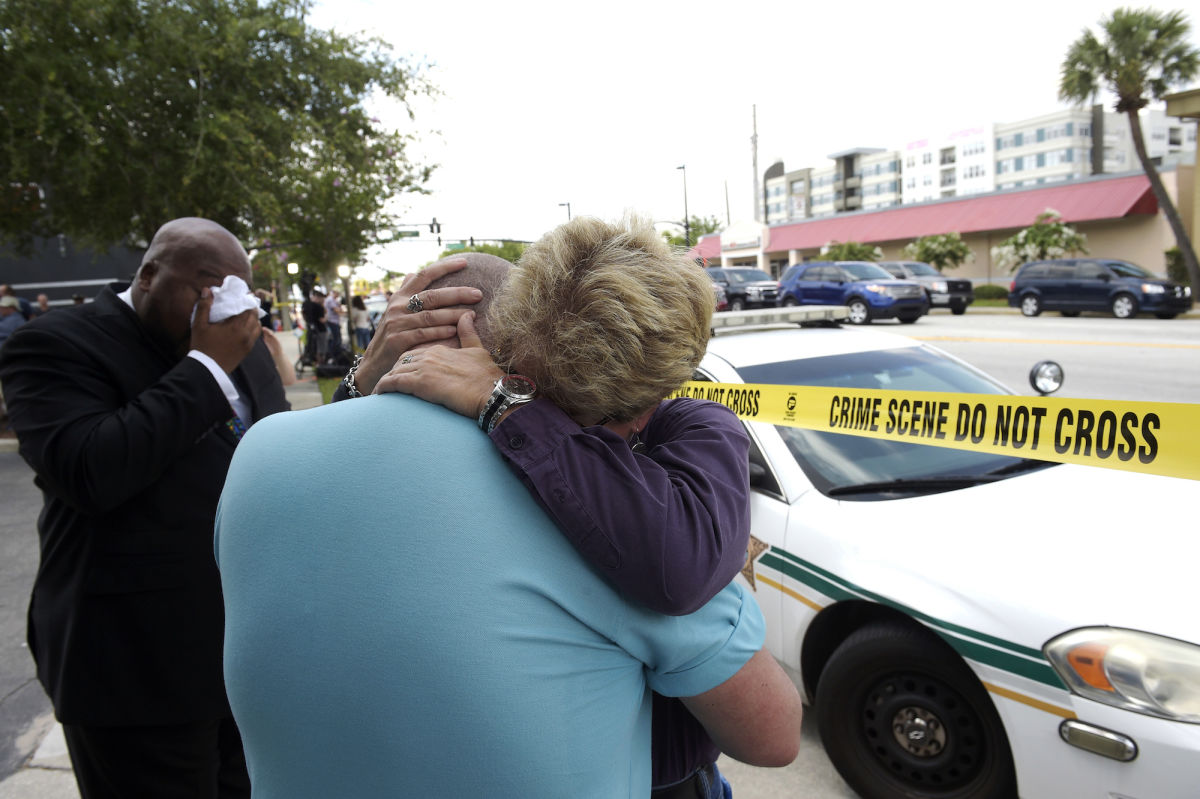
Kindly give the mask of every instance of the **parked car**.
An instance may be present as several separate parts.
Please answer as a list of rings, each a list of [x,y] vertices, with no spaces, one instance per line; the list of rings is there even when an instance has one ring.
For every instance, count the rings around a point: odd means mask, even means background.
[[[729,306],[726,290],[719,284],[713,281],[714,302],[714,311],[721,311],[728,310]]]
[[[929,300],[924,288],[914,281],[897,279],[876,264],[864,261],[820,261],[792,265],[786,270],[780,282],[782,305],[846,305],[849,309],[849,321],[854,324],[866,324],[875,319],[898,318],[902,323],[911,324],[929,311]]]
[[[759,307],[774,307],[777,303],[779,295],[779,283],[763,270],[749,267],[709,267],[707,270],[713,281],[724,288],[728,301],[728,310],[737,311]]]
[[[386,309],[388,297],[382,294],[373,294],[364,299],[364,304],[367,310],[370,323],[371,329],[374,330],[383,314]]]
[[[1116,318],[1131,318],[1140,313],[1152,313],[1160,319],[1170,319],[1190,309],[1193,301],[1191,288],[1158,276],[1141,267],[1127,261],[1104,258],[1073,258],[1029,262],[1021,266],[1010,286],[1008,305],[1019,308],[1025,316],[1037,316],[1043,311],[1060,311],[1063,316],[1077,316],[1084,311],[1111,312]]]
[[[1178,526],[1200,506],[1200,482],[749,422],[752,537],[747,565],[738,579],[754,593],[766,619],[765,646],[791,673],[807,702],[833,765],[863,799],[1015,799],[1060,799],[1071,796],[1194,799],[1200,780],[1200,615],[1195,613],[1194,572],[1200,549]],[[1012,393],[989,376],[931,345],[878,329],[788,326],[716,330],[695,379],[726,383],[835,386],[910,392]]]
[[[924,287],[932,307],[948,307],[954,315],[962,315],[975,298],[972,282],[967,279],[947,277],[928,263],[913,261],[882,261],[877,264],[894,277],[915,281]]]

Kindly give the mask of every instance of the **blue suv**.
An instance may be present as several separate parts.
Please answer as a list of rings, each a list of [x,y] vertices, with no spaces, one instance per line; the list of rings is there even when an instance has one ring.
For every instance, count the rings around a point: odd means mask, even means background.
[[[928,312],[930,306],[926,291],[918,282],[896,279],[881,267],[867,261],[823,261],[797,264],[788,268],[781,280],[781,305],[846,305],[849,310],[849,321],[854,324],[866,324],[875,319],[896,318],[902,323],[911,324]]]

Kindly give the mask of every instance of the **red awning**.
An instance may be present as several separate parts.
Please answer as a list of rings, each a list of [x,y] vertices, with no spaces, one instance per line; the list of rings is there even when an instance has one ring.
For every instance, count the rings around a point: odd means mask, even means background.
[[[1117,178],[1100,179],[985,195],[877,211],[843,214],[772,227],[769,232],[767,251],[814,249],[833,241],[871,243],[917,238],[921,236],[954,232],[963,234],[986,231],[1024,228],[1033,223],[1039,214],[1050,208],[1058,212],[1066,223],[1119,218],[1134,214],[1155,214],[1158,206],[1146,175],[1139,174]]]
[[[697,243],[688,253],[689,258],[715,259],[719,258],[721,251],[720,234],[709,234],[702,237]]]

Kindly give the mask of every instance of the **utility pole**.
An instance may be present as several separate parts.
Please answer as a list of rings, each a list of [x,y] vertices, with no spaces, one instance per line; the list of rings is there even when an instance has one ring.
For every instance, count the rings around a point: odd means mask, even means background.
[[[761,221],[760,216],[759,175],[757,155],[757,135],[756,112],[756,105],[752,105],[752,114],[753,126],[751,139],[753,176],[754,210],[753,214],[755,221]]]
[[[686,165],[682,165],[676,168],[683,171],[683,185],[684,207],[685,247],[690,250],[691,246],[690,231],[690,220],[688,214],[686,179]]]

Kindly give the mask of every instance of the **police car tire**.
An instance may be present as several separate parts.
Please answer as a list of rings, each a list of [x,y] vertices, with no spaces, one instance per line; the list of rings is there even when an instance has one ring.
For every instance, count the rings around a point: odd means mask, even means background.
[[[819,732],[829,757],[843,778],[864,799],[894,799],[901,796],[940,799],[1011,799],[1017,795],[1011,752],[1001,721],[985,689],[959,656],[943,640],[915,625],[887,622],[870,624],[850,635],[833,653],[822,672],[817,685],[815,708]],[[904,719],[917,719],[929,736],[925,744],[910,751],[900,742]]]

